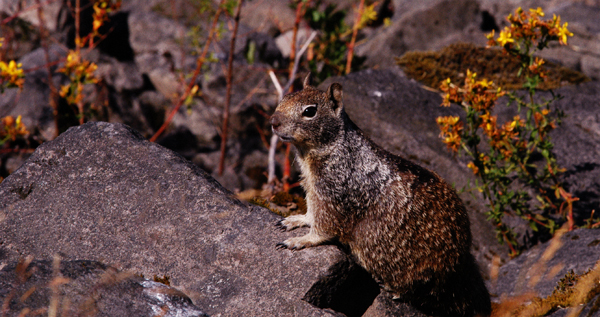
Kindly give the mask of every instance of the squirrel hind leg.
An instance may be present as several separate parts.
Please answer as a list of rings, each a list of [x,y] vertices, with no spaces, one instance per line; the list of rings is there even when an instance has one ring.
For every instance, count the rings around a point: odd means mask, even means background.
[[[279,221],[274,225],[283,231],[288,231],[301,227],[309,226],[308,227],[312,226],[312,217],[309,217],[309,215],[293,215]]]
[[[290,238],[281,243],[278,243],[275,248],[282,249],[299,250],[303,249],[324,244],[332,239],[332,238],[324,235],[320,235],[311,230],[311,232],[303,236]]]

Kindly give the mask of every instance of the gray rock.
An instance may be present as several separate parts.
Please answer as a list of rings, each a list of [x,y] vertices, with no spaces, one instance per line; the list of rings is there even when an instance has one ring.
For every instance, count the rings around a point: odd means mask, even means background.
[[[16,316],[27,309],[31,312],[51,310],[53,301],[57,312],[62,315],[128,316],[154,316],[158,315],[173,317],[209,317],[193,305],[188,296],[172,287],[145,279],[132,273],[122,272],[98,262],[77,260],[64,262],[56,261],[60,268],[54,268],[52,261],[34,261],[25,267],[22,262],[15,265],[9,265],[0,270],[0,302],[8,304],[3,316]],[[33,293],[26,295],[33,288]]]
[[[118,268],[150,276],[169,276],[173,286],[187,293],[196,305],[210,315],[233,316],[251,315],[256,316],[327,316],[332,314],[313,307],[300,299],[336,259],[339,253],[332,245],[295,252],[275,250],[275,243],[299,233],[279,233],[272,225],[279,218],[265,209],[243,205],[203,171],[174,153],[146,140],[124,125],[98,122],[72,128],[55,140],[41,145],[25,164],[0,184],[0,260],[4,265],[29,254],[37,259],[48,259],[58,252],[65,260],[84,259],[102,261]]]
[[[182,65],[180,57],[184,49],[183,42],[188,30],[181,24],[164,16],[154,12],[143,12],[133,11],[129,13],[128,21],[130,36],[129,40],[134,53],[134,60],[140,72],[146,74],[156,89],[166,97],[171,98],[175,95],[181,93],[183,88],[177,76],[174,72],[175,69],[181,69],[188,64],[188,62],[184,62],[186,65]],[[186,57],[185,60],[193,60],[193,57]]]
[[[108,56],[103,56],[102,60],[97,63],[98,67],[95,74],[99,78],[103,79],[107,84],[111,86],[119,93],[128,90],[137,90],[142,88],[144,84],[143,78],[136,64],[132,62],[120,62],[116,59]]]
[[[183,107],[177,112],[173,118],[172,125],[175,129],[180,128],[189,130],[195,136],[195,146],[202,148],[208,148],[217,149],[220,144],[220,135],[222,115],[222,109],[215,107],[210,104],[206,104],[199,100],[195,100],[189,108]]]
[[[600,56],[598,56],[586,55],[581,58],[581,71],[585,74],[591,78],[595,80],[600,80]],[[600,39],[599,42],[600,44]]]
[[[593,268],[600,257],[600,229],[578,229],[564,234],[562,238],[550,241],[530,249],[501,267],[499,271],[497,283],[490,289],[491,293],[502,294],[510,296],[520,295],[528,291],[533,290],[543,297],[549,296],[557,285],[558,281],[572,270],[577,274],[582,274]],[[557,247],[557,250],[547,252],[548,261],[543,261],[542,256],[550,246]],[[561,268],[555,272],[551,272],[553,268]]]
[[[33,0],[0,0],[0,14],[6,16],[11,16],[18,14],[19,18],[28,22],[37,27],[41,24],[37,9],[31,9],[31,7],[35,7],[37,1]],[[42,8],[45,23],[44,27],[52,32],[57,31],[57,26],[59,26],[59,16],[62,5],[61,1],[54,1],[47,3],[43,3]],[[23,9],[30,8],[27,10]]]
[[[277,34],[282,30],[287,30],[293,27],[295,19],[295,11],[290,7],[288,2],[277,0],[266,0],[262,1],[247,1],[242,9],[241,22],[256,31],[268,33],[273,36]]]
[[[291,51],[291,45],[293,37],[293,30],[289,30],[275,38],[275,42],[279,50],[284,58],[289,58]],[[313,31],[309,29],[303,28],[302,29],[298,29],[297,34],[296,45],[296,49],[299,49],[303,45]]]
[[[595,267],[600,257],[600,229],[579,229],[574,231],[565,233],[562,237],[537,246],[527,251],[500,268],[497,281],[492,282],[490,292],[497,295],[502,294],[506,296],[517,296],[532,291],[542,298],[549,296],[557,286],[561,278],[571,271],[577,274],[582,274]],[[598,299],[597,295],[581,307],[583,311],[577,316],[600,316],[600,312],[596,310],[592,314],[594,304]],[[548,316],[556,317],[570,316],[570,309],[559,309]]]
[[[246,51],[248,51],[250,45],[254,45],[255,52],[254,57],[255,61],[260,61],[272,65],[277,68],[283,65],[283,57],[281,52],[275,43],[275,39],[265,33],[255,32],[248,35],[246,46]]]
[[[133,11],[128,15],[128,20],[130,36],[130,44],[136,55],[149,52],[162,54],[169,53],[175,56],[180,51],[180,45],[176,42],[182,40],[187,33],[187,29],[179,23],[160,14],[151,11],[145,12]]]
[[[357,46],[356,54],[367,58],[365,64],[370,67],[377,66],[383,68],[388,68],[395,64],[394,57],[398,57],[410,50],[437,50],[449,44],[459,41],[486,44],[484,34],[479,28],[481,21],[481,12],[478,2],[474,0],[463,0],[457,1],[445,0],[422,1],[417,4],[413,2],[395,4],[402,9],[395,9],[398,14],[389,27],[382,28],[367,39],[364,43]]]

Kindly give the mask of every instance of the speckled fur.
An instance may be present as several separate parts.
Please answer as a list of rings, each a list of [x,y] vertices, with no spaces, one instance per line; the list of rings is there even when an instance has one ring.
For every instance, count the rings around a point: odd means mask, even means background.
[[[409,302],[429,314],[459,316],[490,315],[490,298],[474,259],[470,253],[471,239],[468,215],[456,192],[436,174],[409,161],[391,154],[375,144],[350,120],[343,108],[341,84],[333,83],[325,93],[309,85],[307,77],[304,90],[283,97],[271,119],[274,132],[284,140],[296,146],[302,174],[302,185],[306,192],[308,214],[288,217],[278,224],[284,231],[303,226],[310,226],[310,232],[306,236],[290,238],[278,246],[294,250],[334,242],[339,244],[393,296]],[[302,112],[305,105],[317,105],[316,115],[311,118],[303,117]]]

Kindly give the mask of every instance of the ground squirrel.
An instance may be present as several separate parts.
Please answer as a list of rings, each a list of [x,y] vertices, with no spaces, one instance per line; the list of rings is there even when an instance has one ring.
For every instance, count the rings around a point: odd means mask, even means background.
[[[308,210],[306,215],[290,216],[277,224],[282,230],[290,230],[303,226],[310,226],[310,232],[304,236],[291,238],[279,243],[278,247],[296,250],[328,243],[338,244],[356,260],[382,287],[396,298],[410,303],[427,314],[458,316],[490,315],[490,298],[476,263],[470,252],[471,236],[468,216],[462,203],[455,191],[435,173],[388,152],[371,141],[349,118],[345,112],[342,100],[342,85],[333,82],[325,92],[312,87],[307,76],[303,90],[285,96],[270,119],[273,131],[284,141],[292,143],[296,148],[302,176],[302,186],[305,190]]]

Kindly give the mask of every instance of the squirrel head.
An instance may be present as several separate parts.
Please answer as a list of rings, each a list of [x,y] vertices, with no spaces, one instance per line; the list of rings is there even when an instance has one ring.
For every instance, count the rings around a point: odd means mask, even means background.
[[[286,95],[280,102],[270,120],[272,126],[273,132],[279,136],[283,141],[293,143],[300,151],[314,149],[326,145],[335,140],[344,127],[344,121],[345,114],[342,99],[342,86],[338,83],[334,83],[329,86],[326,92],[321,91],[310,85],[310,73],[304,80],[303,90]]]

